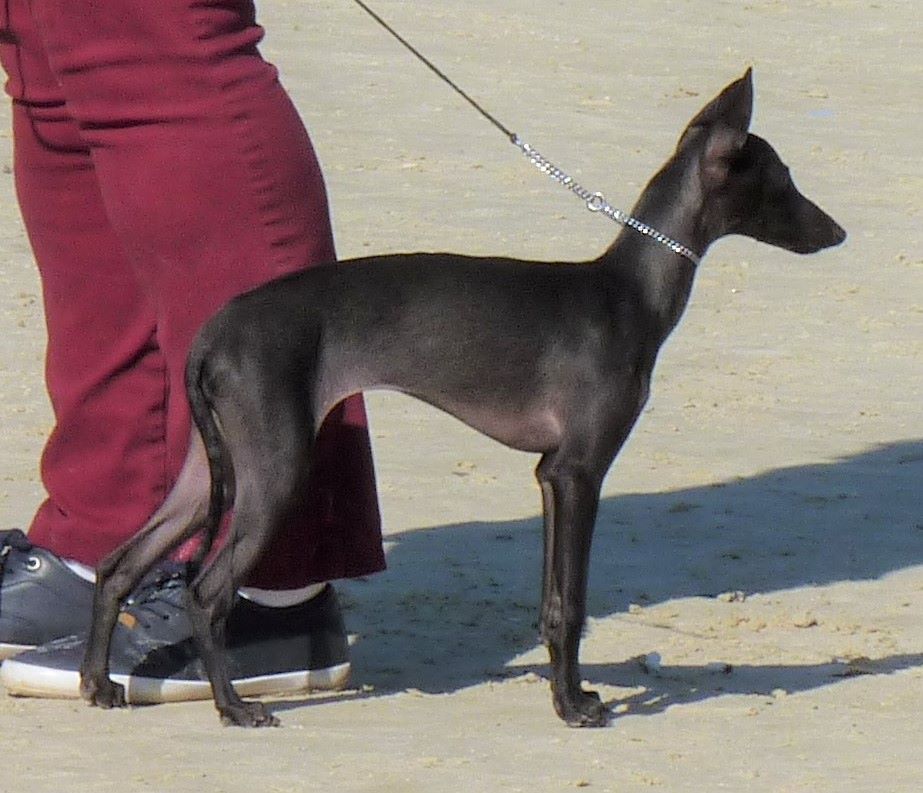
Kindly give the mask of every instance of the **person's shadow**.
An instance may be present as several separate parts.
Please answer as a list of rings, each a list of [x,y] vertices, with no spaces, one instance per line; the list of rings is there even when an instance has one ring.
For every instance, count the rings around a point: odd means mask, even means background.
[[[727,591],[767,592],[814,584],[875,579],[887,573],[923,563],[923,515],[918,496],[923,478],[923,439],[886,445],[853,457],[820,464],[774,470],[749,478],[673,492],[625,495],[603,500],[594,537],[587,614],[599,618],[626,611],[631,603],[647,605],[688,596],[713,596]],[[413,530],[390,537],[387,573],[339,584],[349,630],[357,635],[351,652],[356,685],[367,684],[372,696],[406,688],[435,693],[449,692],[490,679],[531,670],[547,675],[547,663],[510,669],[508,662],[536,646],[542,551],[541,517],[498,523],[478,522]],[[731,692],[767,694],[775,689],[809,690],[855,674],[883,674],[923,664],[923,645],[920,654],[898,655],[865,661],[860,668],[845,664],[742,666],[710,685],[700,686],[705,670],[664,666],[657,675],[646,674],[635,659],[613,658],[609,664],[583,664],[583,675],[590,683],[645,687],[646,693],[636,701],[625,701],[634,712],[657,712],[667,705]]]

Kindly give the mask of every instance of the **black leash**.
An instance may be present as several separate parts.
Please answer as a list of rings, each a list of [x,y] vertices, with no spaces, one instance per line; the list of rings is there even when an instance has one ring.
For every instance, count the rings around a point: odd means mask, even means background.
[[[379,15],[361,0],[353,0],[360,7],[434,73],[464,99],[479,113],[506,136],[509,140],[514,141],[516,135],[507,128],[477,102],[403,37]]]
[[[401,35],[362,0],[353,0],[360,7],[429,69],[473,107],[477,112],[495,127],[528,158],[534,166],[583,200],[588,210],[600,213],[612,220],[658,242],[696,265],[700,264],[700,256],[689,248],[627,213],[610,205],[601,193],[589,191],[505,126],[462,89]]]

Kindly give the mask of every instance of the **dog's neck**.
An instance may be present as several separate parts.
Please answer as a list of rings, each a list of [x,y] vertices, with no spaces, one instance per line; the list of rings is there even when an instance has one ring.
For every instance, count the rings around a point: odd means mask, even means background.
[[[690,296],[696,268],[693,262],[652,239],[627,228],[623,230],[601,258],[602,266],[621,281],[633,284],[659,332],[659,341],[666,338],[679,321]],[[701,231],[701,190],[682,163],[672,160],[649,182],[630,214],[690,248],[702,258],[712,240],[706,238]]]

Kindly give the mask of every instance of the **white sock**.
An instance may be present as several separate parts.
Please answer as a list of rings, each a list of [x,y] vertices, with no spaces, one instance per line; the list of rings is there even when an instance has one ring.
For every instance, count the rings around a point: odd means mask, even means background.
[[[296,589],[286,590],[270,590],[252,587],[243,587],[238,591],[242,597],[263,606],[280,608],[292,606],[306,602],[319,594],[326,587],[326,583],[319,583]]]
[[[94,569],[77,561],[69,559],[64,559],[63,562],[70,570],[80,577],[94,584],[96,580],[96,575]]]

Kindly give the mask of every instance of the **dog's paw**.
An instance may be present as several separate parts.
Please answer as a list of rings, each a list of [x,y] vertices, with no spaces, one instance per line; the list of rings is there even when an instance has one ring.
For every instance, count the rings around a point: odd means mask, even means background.
[[[223,726],[260,727],[272,727],[279,726],[280,722],[261,702],[243,702],[238,705],[231,705],[219,708],[219,715]]]
[[[89,705],[106,709],[127,707],[127,701],[124,686],[114,682],[107,677],[100,679],[81,679],[80,695]]]
[[[602,727],[607,725],[611,717],[611,711],[601,700],[597,692],[593,691],[580,691],[577,695],[566,698],[555,698],[555,710],[569,727]]]

